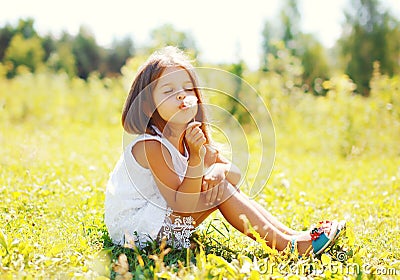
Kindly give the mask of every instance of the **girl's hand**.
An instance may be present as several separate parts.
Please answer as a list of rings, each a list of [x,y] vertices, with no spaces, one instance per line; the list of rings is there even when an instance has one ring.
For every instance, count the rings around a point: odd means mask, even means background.
[[[188,125],[188,126],[185,133],[185,138],[187,142],[190,154],[190,158],[192,161],[195,160],[203,161],[206,151],[204,144],[206,143],[206,139],[203,132],[200,127],[202,123],[198,122],[193,122]]]
[[[221,200],[223,196],[224,190],[226,187],[227,182],[226,181],[226,168],[224,164],[218,163],[214,163],[209,169],[210,171],[203,176],[202,189],[203,192],[206,192],[206,203],[212,204],[216,202]]]

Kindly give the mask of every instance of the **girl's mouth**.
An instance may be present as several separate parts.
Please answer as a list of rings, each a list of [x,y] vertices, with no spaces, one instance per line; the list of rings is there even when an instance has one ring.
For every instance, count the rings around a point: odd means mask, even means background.
[[[182,102],[179,106],[180,109],[185,109],[193,107],[197,105],[197,101],[198,101],[197,97],[193,96],[188,96],[184,98]]]

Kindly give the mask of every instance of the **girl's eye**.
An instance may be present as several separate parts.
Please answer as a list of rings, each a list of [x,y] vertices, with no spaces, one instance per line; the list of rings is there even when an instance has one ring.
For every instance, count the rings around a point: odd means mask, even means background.
[[[194,88],[185,88],[184,90],[188,92],[190,92],[194,91]]]
[[[167,88],[169,89],[165,89],[164,92],[164,93],[169,94],[167,93],[172,93],[173,91],[173,89],[171,88]]]

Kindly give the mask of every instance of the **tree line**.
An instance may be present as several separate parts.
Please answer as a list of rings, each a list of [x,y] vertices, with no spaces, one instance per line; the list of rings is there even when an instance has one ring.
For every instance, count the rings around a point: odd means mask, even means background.
[[[392,76],[400,71],[400,21],[387,10],[383,9],[380,0],[348,0],[348,8],[344,11],[345,17],[341,36],[332,49],[327,49],[311,34],[306,34],[299,29],[301,17],[297,0],[284,0],[278,21],[274,19],[274,25],[266,20],[262,33],[262,54],[259,72],[274,71],[278,73],[290,73],[299,79],[292,82],[301,84],[304,91],[323,96],[322,82],[331,76],[333,71],[340,71],[348,75],[356,84],[358,94],[369,96],[369,83],[372,75],[374,62],[379,62],[382,73]],[[64,31],[58,39],[49,34],[42,36],[34,29],[34,19],[19,19],[17,26],[7,24],[0,29],[0,62],[4,67],[7,78],[13,78],[22,68],[34,72],[44,67],[54,71],[63,71],[72,77],[77,76],[86,80],[92,72],[97,72],[101,77],[118,76],[121,68],[129,58],[139,54],[131,38],[115,39],[110,48],[100,46],[91,32],[82,26],[77,35],[73,36]],[[144,48],[150,51],[166,45],[174,45],[192,52],[194,56],[199,53],[194,39],[188,33],[177,30],[170,24],[165,24],[151,31],[151,42]],[[239,58],[230,67],[235,74],[241,76],[246,64]]]
[[[91,72],[97,71],[103,76],[118,75],[120,68],[124,65],[127,58],[134,55],[134,48],[133,41],[129,38],[114,41],[111,48],[105,48],[97,44],[94,36],[86,28],[81,27],[77,35],[73,36],[64,31],[58,40],[50,34],[43,36],[39,35],[34,27],[34,20],[30,18],[26,19],[20,19],[16,27],[6,24],[0,31],[0,60],[5,66],[8,79],[17,75],[19,67],[26,67],[30,71],[34,72],[42,67],[46,67],[55,71],[63,71],[70,76],[78,76],[86,80]]]

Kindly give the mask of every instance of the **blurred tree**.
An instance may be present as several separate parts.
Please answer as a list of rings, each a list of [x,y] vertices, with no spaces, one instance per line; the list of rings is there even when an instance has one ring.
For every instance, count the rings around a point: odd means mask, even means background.
[[[106,67],[104,75],[112,75],[121,74],[121,70],[122,66],[124,66],[127,61],[127,59],[134,55],[134,45],[132,39],[128,37],[121,40],[114,40],[111,49],[106,50],[106,57],[105,59]]]
[[[23,38],[27,39],[38,36],[34,28],[34,20],[30,18],[29,18],[25,20],[19,20],[17,27],[14,27],[9,24],[7,24],[2,28],[0,30],[0,61],[4,59],[5,52],[8,47],[10,43],[12,38],[17,34],[21,34]]]
[[[297,1],[293,0],[284,0],[280,16],[281,21],[279,26],[275,27],[268,22],[265,23],[262,34],[263,40],[262,44],[263,54],[262,71],[269,71],[273,69],[275,71],[289,71],[293,68],[271,66],[270,63],[277,60],[272,60],[271,56],[282,59],[283,57],[294,56],[300,60],[303,70],[301,71],[305,90],[310,91],[318,95],[323,94],[323,90],[321,86],[323,80],[329,78],[329,68],[326,53],[324,47],[312,35],[302,33],[299,28],[301,17],[298,7]],[[292,76],[298,78],[298,73],[289,76],[286,72],[287,77]],[[281,51],[290,52],[283,54],[278,53]],[[294,84],[298,84],[298,81],[293,81]],[[279,42],[280,40],[283,44],[283,47]]]
[[[50,34],[40,38],[34,27],[34,20],[29,18],[28,19],[19,21],[16,27],[7,24],[2,28],[0,28],[0,61],[5,65],[4,68],[10,71],[7,76],[12,78],[17,72],[17,66],[25,65],[29,71],[35,71],[37,65],[46,65],[51,69],[55,71],[64,71],[70,76],[79,75],[79,77],[86,79],[92,71],[96,71],[102,74],[102,76],[120,74],[120,70],[128,58],[134,54],[133,41],[129,38],[114,41],[111,48],[107,50],[97,44],[94,37],[86,28],[81,27],[78,36],[72,36],[64,31],[59,39],[56,39]],[[184,44],[180,46],[190,46],[189,36],[182,33],[179,38],[183,39]],[[11,50],[11,42],[13,48],[16,47],[16,50]],[[6,58],[6,50],[9,50]],[[19,37],[15,37],[18,33]],[[40,46],[36,46],[38,42]]]
[[[274,43],[279,38],[275,33],[276,28],[273,27],[270,22],[266,21],[263,28],[262,33],[262,57],[261,70],[265,72],[269,70],[268,65],[268,55],[271,54],[276,55],[277,51],[277,50]]]
[[[6,50],[8,47],[11,40],[16,33],[16,30],[10,24],[6,24],[3,28],[0,29],[0,60],[1,62],[4,58],[4,57]]]
[[[338,42],[346,73],[354,80],[357,85],[357,92],[363,95],[369,95],[369,83],[373,70],[373,65],[374,61],[379,61],[381,66],[381,71],[386,74],[393,75],[395,72],[400,70],[400,26],[399,21],[392,16],[388,10],[384,10],[380,4],[380,0],[351,0],[349,4],[353,8],[344,10],[346,20],[343,29],[343,34],[341,38]]]
[[[297,36],[301,33],[299,28],[300,26],[300,22],[301,18],[299,10],[297,4],[297,0],[285,0],[284,5],[281,11],[282,33],[281,37],[284,42],[286,47],[294,53],[297,47]]]
[[[241,59],[236,63],[231,64],[228,70],[235,75],[234,78],[234,87],[233,96],[235,100],[231,100],[231,107],[229,110],[231,115],[237,115],[239,122],[242,123],[242,118],[243,114],[240,114],[243,112],[238,112],[239,108],[238,103],[239,99],[239,95],[242,89],[242,83],[244,67],[244,61]]]
[[[76,74],[76,63],[74,55],[73,55],[71,47],[66,43],[61,42],[57,44],[56,50],[53,51],[47,61],[47,66],[51,69],[56,72],[61,71],[63,71],[68,74],[69,77],[74,77]]]
[[[283,3],[283,7],[280,13],[280,21],[276,26],[267,21],[265,23],[262,32],[263,65],[262,68],[263,70],[268,71],[268,67],[267,63],[269,53],[277,57],[278,48],[276,48],[278,41],[283,41],[285,48],[294,54],[296,50],[296,39],[301,30],[298,29],[300,18],[300,14],[298,10],[297,4],[295,0],[285,0]]]
[[[198,54],[198,50],[196,46],[195,41],[191,36],[191,35],[185,32],[176,30],[173,25],[169,24],[165,24],[151,31],[151,37],[150,52],[160,48],[164,47],[168,45],[175,46],[187,52],[191,52],[191,53],[195,58]]]
[[[299,88],[302,86],[303,82],[302,80],[303,78],[304,69],[302,65],[302,61],[296,56],[292,54],[291,50],[287,49],[282,41],[276,42],[274,47],[277,51],[277,55],[270,54],[268,55],[267,62],[269,66],[269,72],[277,74],[281,83],[282,93],[293,93],[298,92]]]
[[[16,29],[16,33],[22,34],[22,36],[26,39],[28,39],[34,37],[38,37],[38,35],[34,27],[34,19],[30,18],[25,19],[27,20],[21,19],[19,20],[18,25]]]
[[[56,47],[57,41],[53,39],[53,38],[50,34],[42,38],[42,46],[45,52],[44,59],[46,61],[48,60],[50,56],[56,49]]]
[[[322,86],[322,82],[329,79],[330,75],[330,69],[327,57],[326,50],[323,46],[313,35],[309,34],[300,34],[297,39],[297,43],[298,47],[294,53],[301,59],[301,63],[303,67],[303,76],[304,90],[312,92],[317,95],[325,95],[326,93]]]
[[[94,37],[85,27],[81,27],[78,34],[74,39],[72,45],[72,52],[75,57],[76,63],[77,73],[80,78],[87,79],[89,75],[92,71],[97,71],[99,68],[101,60],[101,48],[98,46]]]
[[[39,67],[43,64],[44,51],[42,47],[40,37],[33,37],[28,39],[24,38],[22,34],[18,32],[12,39],[5,53],[4,61],[11,64],[12,66],[9,70],[7,77],[12,77],[17,74],[17,70],[19,66],[24,65],[31,71],[33,72]]]

